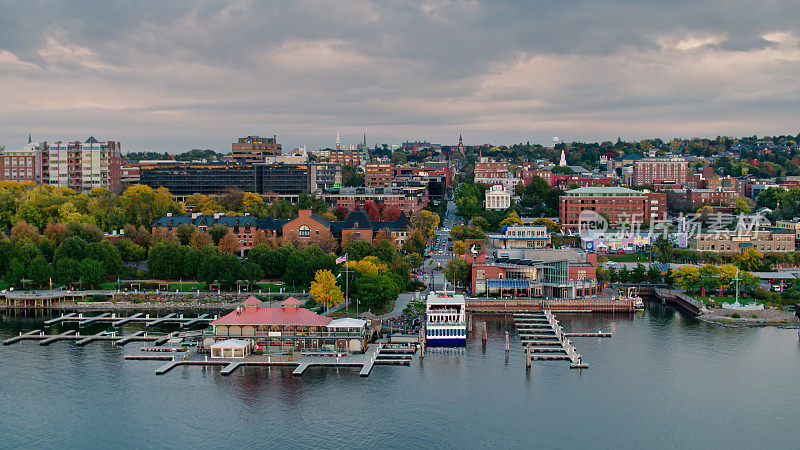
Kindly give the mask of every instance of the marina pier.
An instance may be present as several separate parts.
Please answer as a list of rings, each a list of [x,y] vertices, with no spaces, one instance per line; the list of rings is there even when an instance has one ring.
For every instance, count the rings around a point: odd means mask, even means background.
[[[550,310],[544,310],[527,313],[517,313],[513,315],[517,330],[522,344],[526,350],[526,367],[531,367],[531,361],[540,360],[570,360],[570,368],[588,368],[588,364],[585,363],[570,339],[570,337],[612,337],[611,333],[599,331],[595,332],[566,333]]]
[[[151,333],[141,331],[125,336],[119,335],[115,332],[104,331],[99,333],[88,335],[81,335],[80,331],[72,330],[68,330],[61,333],[49,335],[38,329],[4,340],[1,344],[6,345],[10,345],[25,340],[38,341],[39,345],[45,346],[60,341],[76,341],[76,345],[82,346],[94,341],[110,341],[115,345],[124,345],[133,341],[141,341],[152,342],[156,345],[162,345],[174,337],[182,337],[176,332],[167,334]]]
[[[385,344],[379,343],[377,344],[369,344],[367,351],[363,354],[355,354],[344,356],[299,356],[296,361],[292,360],[283,360],[265,355],[250,355],[240,360],[220,359],[200,359],[199,355],[188,359],[180,359],[173,357],[162,358],[150,357],[146,359],[164,359],[171,358],[170,361],[155,370],[155,375],[163,375],[178,366],[186,365],[197,366],[223,366],[220,372],[221,375],[229,375],[239,368],[245,366],[282,366],[295,367],[291,375],[300,376],[310,367],[360,367],[359,375],[363,377],[369,376],[374,365],[386,363],[386,358],[380,359]]]
[[[142,323],[147,327],[153,327],[165,324],[178,324],[183,328],[188,328],[200,324],[207,324],[216,319],[217,315],[212,317],[208,314],[202,314],[195,317],[186,317],[182,314],[172,313],[159,317],[151,317],[150,314],[138,313],[128,316],[118,316],[116,313],[107,312],[92,316],[85,316],[81,313],[75,313],[63,314],[58,317],[43,322],[45,327],[55,326],[64,323],[78,323],[79,328],[85,327],[96,323],[107,322],[113,327],[119,327],[125,324],[132,323]]]

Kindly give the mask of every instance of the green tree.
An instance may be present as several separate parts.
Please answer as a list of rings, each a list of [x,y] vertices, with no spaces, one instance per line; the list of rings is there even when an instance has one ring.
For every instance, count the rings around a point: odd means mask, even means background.
[[[189,224],[182,223],[178,225],[176,232],[177,237],[181,245],[189,245],[191,236],[195,229],[195,227]]]
[[[248,260],[245,264],[243,270],[243,277],[248,283],[248,285],[252,286],[256,285],[259,281],[263,279],[264,275],[264,271],[259,264]]]
[[[54,255],[54,260],[58,260],[64,258],[70,258],[79,261],[85,259],[88,255],[88,244],[81,237],[73,236],[63,240],[57,249]]]
[[[383,239],[378,244],[376,248],[375,253],[379,260],[389,263],[392,262],[397,254],[397,250],[393,243],[392,244],[389,240]]]
[[[180,258],[179,244],[168,241],[160,241],[151,247],[148,259],[148,269],[151,275],[155,277],[172,278],[176,278],[179,272]]]
[[[662,278],[661,273],[654,265],[651,265],[648,270],[646,274],[647,281],[652,284],[660,283]]]
[[[372,245],[365,241],[361,240],[357,240],[352,242],[346,247],[344,251],[348,256],[348,261],[359,261],[365,258],[365,257],[375,255],[375,249]]]
[[[36,286],[48,286],[52,275],[52,269],[43,256],[39,255],[31,261],[28,267],[28,278],[31,279]]]
[[[78,273],[83,284],[96,287],[102,283],[105,273],[105,267],[103,262],[89,258],[86,258],[78,263]]]
[[[448,281],[457,287],[465,287],[468,285],[470,276],[470,267],[463,258],[455,258],[448,261],[443,271],[443,274]]]
[[[219,224],[214,224],[208,231],[212,238],[214,245],[219,245],[220,240],[228,234],[228,229],[225,225]]]
[[[655,240],[652,245],[654,259],[663,263],[670,263],[673,261],[674,253],[674,247],[672,243],[666,238],[661,233]]]
[[[640,283],[645,281],[646,277],[646,270],[643,264],[639,263],[631,273],[630,281],[634,283]]]
[[[79,279],[80,275],[77,268],[79,263],[77,260],[70,258],[61,258],[55,264],[55,273],[56,279],[60,282],[68,285]]]
[[[738,215],[739,214],[750,214],[752,210],[746,199],[743,197],[737,197],[734,203],[734,214]]]

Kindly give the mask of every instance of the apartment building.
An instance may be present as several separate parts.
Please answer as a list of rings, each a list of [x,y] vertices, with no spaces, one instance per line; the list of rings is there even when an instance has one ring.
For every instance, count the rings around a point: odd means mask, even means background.
[[[679,185],[685,185],[687,180],[688,163],[683,157],[655,157],[638,159],[633,162],[633,185],[650,185],[667,182]]]
[[[370,187],[388,187],[394,178],[394,166],[390,163],[367,163],[365,166],[365,186]]]
[[[587,187],[570,190],[559,198],[559,218],[562,225],[569,228],[579,227],[581,213],[585,211],[593,211],[607,218],[611,227],[615,227],[623,222],[634,223],[649,223],[666,219],[666,193],[653,193],[646,191],[639,191],[618,187]]]
[[[121,189],[121,144],[117,141],[109,141],[101,142],[92,137],[82,142],[78,141],[68,142],[58,141],[42,143],[40,151],[41,183],[56,186],[69,188],[79,193],[86,193],[97,187],[102,187],[118,193]]]
[[[8,181],[21,182],[25,181],[36,182],[40,182],[40,168],[38,164],[39,158],[39,145],[29,141],[22,149],[16,150],[8,150],[4,147],[0,147],[0,181]]]

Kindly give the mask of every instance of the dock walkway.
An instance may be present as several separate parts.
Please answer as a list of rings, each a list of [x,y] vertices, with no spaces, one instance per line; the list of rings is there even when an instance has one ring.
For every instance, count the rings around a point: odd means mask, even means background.
[[[220,371],[220,375],[230,375],[237,369],[244,366],[295,366],[291,375],[300,376],[310,367],[360,367],[359,375],[365,377],[369,375],[382,349],[382,344],[368,344],[368,349],[364,354],[339,357],[319,356],[305,356],[297,361],[273,361],[265,356],[255,355],[237,361],[213,359],[173,359],[155,370],[155,375],[163,375],[179,365],[223,366]],[[147,359],[166,359],[162,358],[148,357]]]
[[[112,327],[116,328],[132,322],[137,323],[143,323],[146,328],[167,324],[179,324],[183,328],[188,328],[200,324],[207,324],[216,319],[218,315],[202,314],[195,317],[188,317],[174,313],[170,313],[165,316],[157,317],[152,317],[148,314],[141,313],[136,313],[129,316],[119,316],[115,313],[106,312],[93,316],[85,316],[81,313],[71,313],[62,315],[44,322],[45,327],[55,326],[64,323],[78,323],[79,329],[96,323],[107,322]]]
[[[576,337],[612,337],[610,332],[582,332],[566,333],[550,309],[545,309],[532,313],[522,313],[514,314],[515,323],[522,344],[526,350],[526,367],[530,367],[531,361],[540,360],[570,360],[570,368],[588,368],[588,364],[584,363],[581,356],[569,338]]]

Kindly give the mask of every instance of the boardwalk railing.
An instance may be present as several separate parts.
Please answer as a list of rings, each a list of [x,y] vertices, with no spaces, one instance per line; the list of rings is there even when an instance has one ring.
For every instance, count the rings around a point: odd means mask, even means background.
[[[689,296],[683,292],[675,290],[656,288],[655,291],[655,295],[664,301],[669,301],[674,303],[686,310],[696,315],[699,315],[705,306],[703,303]]]
[[[633,302],[629,300],[587,299],[574,300],[564,299],[488,299],[472,298],[466,300],[467,311],[478,312],[490,312],[542,310],[546,309],[603,312],[633,312]]]

